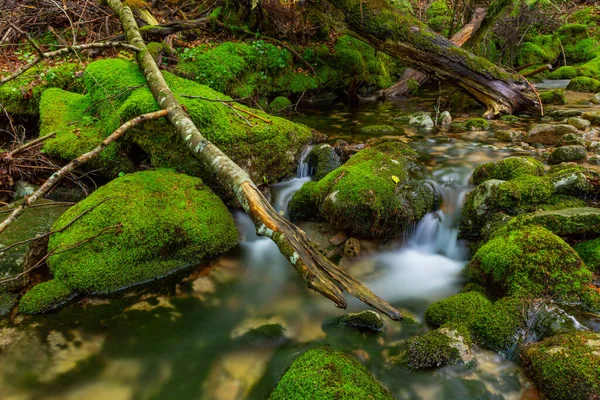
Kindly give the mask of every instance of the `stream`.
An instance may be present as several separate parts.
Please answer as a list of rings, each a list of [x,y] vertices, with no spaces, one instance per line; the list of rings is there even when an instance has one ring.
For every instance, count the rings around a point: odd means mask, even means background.
[[[350,297],[348,310],[337,310],[330,301],[308,289],[270,239],[257,237],[250,219],[241,211],[232,211],[240,233],[240,244],[204,269],[181,279],[168,279],[134,293],[107,298],[89,299],[55,313],[24,320],[14,327],[5,328],[0,343],[0,399],[205,399],[226,400],[267,398],[286,368],[297,355],[315,343],[326,343],[352,353],[399,399],[520,399],[531,387],[515,363],[492,351],[475,348],[477,362],[473,365],[445,367],[434,371],[415,372],[390,361],[394,345],[427,330],[423,323],[424,310],[433,302],[459,292],[465,283],[461,273],[468,260],[467,244],[457,239],[462,203],[469,186],[469,178],[476,165],[523,153],[517,148],[499,145],[491,132],[468,132],[457,135],[445,135],[432,131],[420,131],[408,126],[402,117],[411,111],[430,110],[436,98],[428,98],[408,109],[399,103],[367,103],[358,108],[338,104],[326,110],[307,110],[293,119],[317,129],[329,136],[329,143],[341,138],[351,143],[366,140],[359,128],[371,124],[388,124],[398,131],[390,135],[403,141],[419,152],[430,173],[430,181],[443,197],[443,206],[397,238],[384,241],[361,240],[361,255],[353,260],[343,259],[340,264],[387,301],[399,308],[406,318],[398,323],[386,319],[386,328],[380,335],[370,336],[326,322],[345,313],[365,310],[366,306]],[[312,177],[308,164],[299,165],[296,179],[272,185],[274,207],[285,214],[292,195]],[[305,222],[298,225],[322,246],[338,232],[325,224]],[[247,330],[266,324],[280,324],[285,330],[269,340],[245,337]],[[465,118],[468,112],[459,108],[452,116]]]

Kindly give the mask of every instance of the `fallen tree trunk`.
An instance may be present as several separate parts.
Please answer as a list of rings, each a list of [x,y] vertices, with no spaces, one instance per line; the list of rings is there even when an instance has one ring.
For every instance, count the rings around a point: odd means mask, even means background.
[[[365,286],[329,260],[311,243],[305,233],[280,215],[262,195],[247,173],[230,159],[217,147],[205,138],[174,96],[144,42],[130,8],[122,4],[120,0],[107,0],[108,4],[119,17],[130,44],[141,50],[136,54],[138,63],[146,78],[148,85],[160,108],[169,110],[168,118],[193,154],[219,181],[225,184],[231,189],[239,203],[251,218],[257,228],[257,234],[271,238],[276,243],[282,253],[290,262],[311,288],[333,301],[339,308],[346,308],[347,302],[343,295],[343,290],[382,312],[394,320],[401,320],[400,313],[393,307],[378,297]]]
[[[412,68],[464,89],[487,108],[484,116],[490,118],[505,114],[510,114],[521,111],[536,113],[540,113],[540,105],[534,93],[522,77],[508,73],[487,60],[476,56],[458,47],[447,39],[433,32],[425,25],[410,15],[401,13],[389,5],[386,0],[327,0],[343,14],[346,25],[354,35],[380,50],[402,61]]]
[[[389,88],[383,90],[379,93],[380,97],[400,97],[405,95],[410,91],[426,82],[428,78],[426,74],[410,68],[408,68],[397,82]],[[478,7],[474,12],[470,21],[458,32],[449,40],[453,43],[461,48],[480,27],[487,14],[487,9],[484,7]]]

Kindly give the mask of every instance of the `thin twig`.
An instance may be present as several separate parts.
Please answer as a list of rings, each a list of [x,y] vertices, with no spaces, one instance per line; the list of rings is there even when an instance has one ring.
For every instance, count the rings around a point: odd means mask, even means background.
[[[272,121],[266,119],[256,114],[235,105],[235,104],[230,106],[235,109],[243,112],[251,116],[261,120],[271,125]]]
[[[145,121],[167,116],[169,110],[161,110],[155,112],[144,114],[128,121],[122,125],[93,149],[75,159],[48,178],[35,192],[24,200],[21,205],[14,209],[12,213],[0,224],[0,234],[25,211],[26,208],[30,206],[39,198],[47,192],[59,181],[77,167],[93,158],[99,154],[109,145],[125,134],[127,130]]]
[[[15,155],[19,153],[48,139],[55,136],[56,132],[53,132],[46,135],[33,140],[7,153],[2,155],[3,158],[11,158]]]

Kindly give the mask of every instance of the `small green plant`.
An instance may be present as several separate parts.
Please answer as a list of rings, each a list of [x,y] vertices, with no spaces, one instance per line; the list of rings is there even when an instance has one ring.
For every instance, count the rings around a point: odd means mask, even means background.
[[[17,54],[17,59],[20,61],[26,62],[28,63],[34,60],[35,56],[33,52],[22,50],[15,51],[16,56]]]

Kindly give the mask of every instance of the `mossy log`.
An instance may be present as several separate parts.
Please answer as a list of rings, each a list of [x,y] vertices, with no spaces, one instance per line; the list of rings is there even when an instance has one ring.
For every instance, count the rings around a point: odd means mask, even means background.
[[[108,4],[119,17],[130,44],[140,49],[137,55],[137,60],[145,76],[150,90],[161,108],[169,110],[168,119],[178,132],[194,156],[221,182],[225,184],[233,191],[237,200],[253,221],[259,234],[270,238],[276,243],[282,253],[290,262],[311,288],[333,301],[338,307],[345,308],[348,304],[343,295],[342,289],[395,320],[401,320],[400,312],[370,291],[366,286],[332,263],[312,244],[304,232],[281,216],[267,201],[245,171],[236,164],[217,147],[205,138],[173,95],[162,74],[145,44],[130,8],[122,4],[120,0],[108,0]]]
[[[388,88],[381,91],[380,94],[381,97],[400,97],[407,94],[415,83],[420,86],[427,81],[428,77],[427,75],[419,71],[409,68],[404,73],[400,79],[395,84]],[[459,31],[451,37],[450,41],[461,48],[477,31],[487,15],[487,8],[483,7],[477,7],[474,12],[469,22]]]
[[[489,118],[505,114],[513,114],[520,111],[535,113],[540,113],[540,104],[533,90],[522,77],[507,72],[488,61],[460,48],[445,38],[435,33],[417,19],[390,6],[386,0],[328,0],[331,4],[339,9],[344,16],[347,27],[363,40],[380,50],[403,61],[410,67],[462,88],[488,108],[484,115]]]

